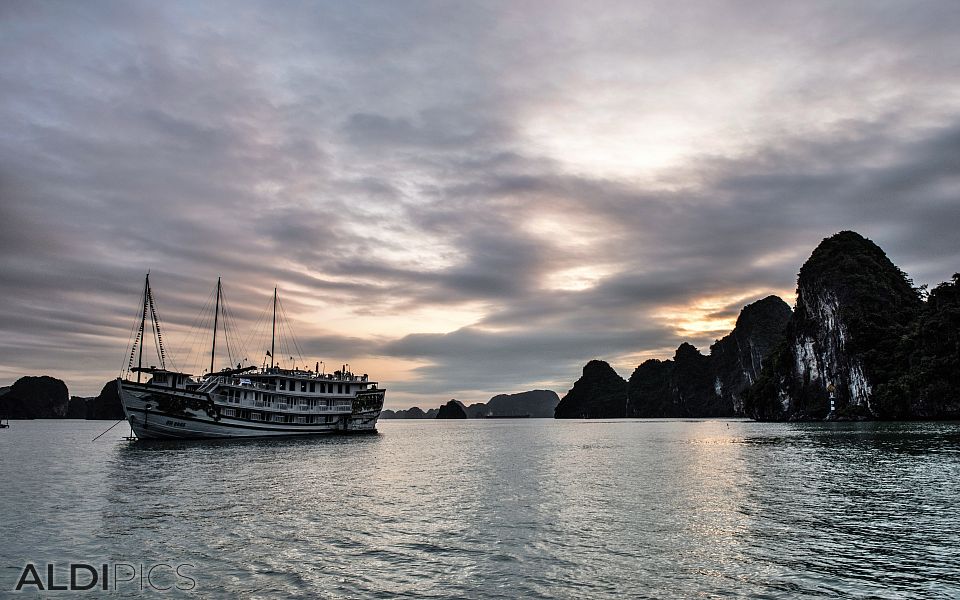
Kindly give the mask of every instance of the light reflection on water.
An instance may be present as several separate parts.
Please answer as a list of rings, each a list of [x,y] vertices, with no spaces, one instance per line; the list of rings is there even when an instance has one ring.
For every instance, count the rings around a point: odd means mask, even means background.
[[[25,562],[189,562],[196,565],[197,595],[205,597],[467,597],[474,598],[565,597],[813,596],[960,597],[960,423],[854,424],[763,424],[735,421],[384,421],[378,436],[275,440],[131,443],[114,438],[89,442],[106,424],[75,421],[15,422],[0,434],[0,534],[0,596],[12,588]]]

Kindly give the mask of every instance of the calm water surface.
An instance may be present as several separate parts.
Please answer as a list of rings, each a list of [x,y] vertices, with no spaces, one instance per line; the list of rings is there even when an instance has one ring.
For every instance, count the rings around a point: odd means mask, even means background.
[[[466,598],[777,597],[960,597],[960,423],[858,424],[763,424],[734,421],[627,421],[477,420],[473,421],[382,421],[378,436],[284,440],[165,443],[125,442],[119,427],[96,442],[89,441],[110,423],[75,421],[15,422],[0,434],[0,597],[10,594],[25,563],[190,563],[197,587],[190,594],[203,598],[368,597]]]

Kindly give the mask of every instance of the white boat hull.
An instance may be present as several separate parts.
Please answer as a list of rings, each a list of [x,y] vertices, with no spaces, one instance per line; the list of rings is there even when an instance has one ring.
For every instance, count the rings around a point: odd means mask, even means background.
[[[138,439],[180,439],[270,437],[365,433],[375,433],[382,402],[374,409],[361,412],[340,413],[324,415],[325,423],[286,423],[260,422],[223,416],[223,409],[228,407],[215,402],[210,395],[201,392],[167,388],[118,380],[118,390],[125,415]],[[180,405],[177,410],[160,410],[161,398],[172,400]]]

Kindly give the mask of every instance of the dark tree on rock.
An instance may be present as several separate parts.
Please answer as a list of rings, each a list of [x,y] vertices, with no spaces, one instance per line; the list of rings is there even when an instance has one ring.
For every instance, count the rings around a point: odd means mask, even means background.
[[[909,334],[900,339],[896,360],[905,365],[904,372],[877,387],[876,402],[878,412],[886,418],[944,418],[955,419],[960,418],[960,322],[960,274],[954,274],[952,281],[940,284],[931,292],[919,317],[910,329]]]

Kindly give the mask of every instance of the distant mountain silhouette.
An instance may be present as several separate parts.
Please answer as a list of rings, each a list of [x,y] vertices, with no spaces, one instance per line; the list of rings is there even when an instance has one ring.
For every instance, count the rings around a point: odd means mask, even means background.
[[[561,400],[555,391],[548,390],[533,390],[512,394],[499,394],[490,399],[486,404],[487,414],[484,416],[496,416],[500,417],[528,415],[533,418],[550,418],[554,416],[554,410]]]
[[[12,419],[25,419],[66,418],[68,409],[69,397],[67,387],[63,381],[49,376],[28,376],[18,379],[0,398],[0,416]]]
[[[500,394],[493,397],[486,403],[476,403],[466,406],[458,400],[451,400],[459,405],[469,419],[493,417],[528,416],[535,418],[552,418],[556,406],[559,402],[559,398],[556,393],[550,390],[531,390],[512,394]],[[425,418],[433,418],[439,415],[440,409],[431,409],[425,413],[420,408],[415,407],[407,410],[385,410],[381,412],[380,419]]]
[[[627,416],[627,384],[608,363],[600,360],[592,360],[584,366],[582,377],[575,382],[573,387],[561,400],[555,410],[555,418],[614,418]]]
[[[435,418],[440,419],[467,419],[467,415],[462,404],[452,399],[440,407]]]
[[[15,419],[71,418],[86,419],[105,419],[118,420],[124,418],[115,379],[108,382],[98,396],[87,398],[68,395],[67,386],[62,380],[47,376],[27,376],[19,379],[11,386],[0,389],[0,417]]]

